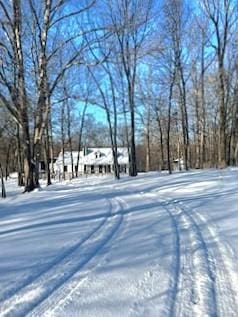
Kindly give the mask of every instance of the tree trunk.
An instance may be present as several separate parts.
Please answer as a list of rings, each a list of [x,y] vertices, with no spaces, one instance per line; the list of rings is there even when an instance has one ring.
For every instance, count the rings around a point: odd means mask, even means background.
[[[47,186],[51,185],[52,184],[51,179],[50,162],[50,152],[49,135],[49,127],[47,126],[45,130],[44,139],[44,149],[43,147],[44,157],[45,168],[46,176]]]
[[[146,126],[146,158],[146,171],[149,172],[151,168],[151,155],[150,132],[150,123],[151,117],[150,110],[150,106],[148,105],[147,119]]]
[[[54,160],[54,150],[53,135],[52,122],[51,115],[51,111],[49,114],[49,132],[48,130],[49,136],[49,145],[50,149],[49,147],[50,155],[50,169],[51,177],[55,177]]]
[[[186,100],[186,86],[183,73],[182,65],[179,65],[180,76],[181,83],[179,83],[180,95],[181,110],[182,118],[182,123],[183,139],[184,161],[185,169],[188,170],[189,168],[189,141],[188,122],[188,118]]]
[[[196,121],[196,125],[195,142],[195,168],[200,169],[201,167],[201,139],[200,122],[200,115],[199,106],[198,93],[198,89],[196,89],[195,92],[195,107]]]
[[[65,164],[65,139],[64,124],[64,120],[65,110],[64,106],[65,106],[64,102],[62,103],[61,114],[61,145],[62,161],[62,177],[64,181],[65,179],[65,172],[64,168]]]
[[[9,170],[10,154],[10,150],[12,146],[12,145],[11,141],[8,146],[6,156],[5,171],[5,180],[7,181],[9,174]]]
[[[204,168],[205,167],[206,159],[205,140],[206,130],[206,110],[205,91],[205,85],[204,81],[205,73],[205,63],[204,58],[205,60],[204,53],[204,44],[205,46],[204,42],[202,45],[201,64],[201,113],[202,111],[201,120],[201,125],[200,150],[200,159],[201,159],[200,163],[200,167]]]
[[[86,102],[83,109],[82,114],[80,125],[79,135],[78,142],[78,150],[76,166],[76,177],[78,177],[79,165],[80,157],[80,153],[82,146],[81,147],[82,139],[82,135],[84,126],[86,111],[87,109],[88,103],[86,100]]]
[[[68,140],[70,153],[71,169],[71,177],[73,180],[74,176],[74,168],[73,151],[72,143],[71,126],[71,121],[70,108],[68,100],[66,101],[67,117],[67,128]]]
[[[29,192],[35,189],[34,174],[35,166],[33,161],[32,160],[31,142],[29,132],[28,119],[26,120],[23,119],[24,124],[22,128],[22,136],[24,141],[23,143],[23,147],[24,167],[24,183],[25,187],[24,192]],[[27,115],[26,112],[24,118],[28,116]]]
[[[171,160],[170,151],[170,139],[171,121],[171,110],[172,106],[173,88],[175,76],[175,74],[173,74],[172,81],[170,84],[169,94],[168,107],[168,117],[167,134],[167,154],[168,168],[169,174],[172,174]]]
[[[226,167],[226,116],[225,95],[224,72],[223,62],[219,61],[219,92],[220,90],[219,97],[220,101],[219,114],[220,119],[219,128],[219,140],[218,155],[219,167],[222,168]]]
[[[6,193],[4,181],[4,176],[2,166],[0,161],[0,170],[1,184],[2,190],[1,194],[2,198],[6,198]]]
[[[164,139],[162,127],[160,116],[157,110],[157,119],[156,119],[158,124],[159,132],[160,151],[161,157],[161,165],[160,167],[162,171],[165,167],[164,149]]]
[[[18,173],[18,186],[24,186],[24,178],[23,176],[24,172],[22,158],[22,153],[21,144],[20,133],[19,124],[17,124],[17,132],[16,136],[17,148],[17,167]]]
[[[24,177],[25,191],[31,191],[35,188],[34,177],[33,179],[34,171],[34,164],[32,160],[31,142],[29,130],[29,120],[27,110],[28,104],[25,85],[24,70],[24,66],[22,46],[22,23],[21,4],[21,0],[14,0],[13,3],[14,27],[15,59],[16,66],[17,87],[17,99],[19,104],[20,114],[20,121],[22,128],[23,151],[24,163]]]

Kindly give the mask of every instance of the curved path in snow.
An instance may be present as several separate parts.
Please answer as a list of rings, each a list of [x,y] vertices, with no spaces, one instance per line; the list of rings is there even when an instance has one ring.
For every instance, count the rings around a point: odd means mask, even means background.
[[[99,265],[100,261],[95,264],[94,262],[87,271],[86,276],[81,277],[77,277],[77,281],[75,285],[71,281],[74,276],[78,274],[79,275],[82,268],[86,269],[86,265],[98,255],[102,250],[114,237],[119,230],[123,222],[123,213],[124,209],[122,203],[118,200],[114,198],[108,200],[111,207],[110,216],[105,219],[105,224],[98,230],[88,239],[87,243],[80,248],[80,254],[75,262],[81,263],[82,259],[82,254],[86,258],[82,266],[77,265],[72,275],[70,273],[70,277],[62,283],[53,292],[49,293],[46,300],[40,303],[27,315],[28,317],[51,316],[54,314],[54,311],[63,306],[69,301],[79,286],[87,280],[89,274],[95,267]]]
[[[213,226],[200,214],[195,210],[190,210],[180,202],[176,200],[159,200],[156,194],[151,192],[141,194],[146,197],[150,197],[158,202],[158,206],[162,207],[171,219],[172,230],[174,237],[174,254],[172,267],[173,277],[170,284],[171,290],[168,297],[169,315],[182,317],[185,316],[237,316],[238,298],[237,290],[238,284],[238,279],[237,268],[234,267],[234,260],[231,259],[232,254],[227,246],[219,240],[218,234]]]
[[[168,208],[173,216],[177,226],[180,238],[180,269],[176,277],[177,285],[175,300],[173,304],[173,310],[172,312],[174,316],[191,316],[199,313],[202,316],[215,316],[216,312],[216,297],[214,289],[214,277],[213,262],[209,257],[207,244],[192,217],[176,206],[168,204]]]
[[[68,281],[74,274],[85,266],[103,247],[114,235],[122,223],[123,216],[118,206],[114,207],[112,202],[110,199],[108,216],[104,218],[99,224],[82,239],[72,247],[67,250],[53,261],[50,266],[29,280],[25,281],[24,284],[20,285],[13,290],[15,294],[6,296],[5,300],[0,302],[0,316],[24,316],[36,309],[35,317],[42,315],[37,310],[38,305],[39,305],[54,292]]]
[[[179,225],[183,230],[185,235],[190,235],[190,240],[185,238],[184,244],[185,248],[185,272],[181,272],[179,277],[181,285],[181,292],[178,292],[178,297],[176,301],[178,309],[175,316],[182,316],[187,315],[193,311],[194,315],[223,316],[237,316],[237,306],[238,308],[237,294],[238,276],[237,271],[234,267],[228,247],[218,239],[218,234],[213,226],[201,215],[195,210],[191,210],[180,202],[174,201],[171,206],[175,209],[175,214],[179,219]],[[191,286],[187,285],[191,295],[189,296],[185,282],[190,280]],[[187,303],[189,298],[194,305]]]
[[[13,287],[1,292],[0,303],[0,317],[18,317],[69,316],[71,302],[76,303],[76,307],[83,310],[83,301],[92,306],[97,301],[101,304],[101,299],[105,300],[106,309],[110,300],[114,304],[113,294],[118,295],[118,316],[133,317],[169,316],[173,317],[196,316],[200,317],[207,316],[213,317],[218,316],[236,317],[238,309],[238,270],[236,266],[232,251],[225,242],[220,240],[218,231],[211,220],[205,217],[203,213],[178,200],[163,195],[156,181],[152,179],[147,185],[142,182],[127,188],[127,184],[117,183],[114,188],[109,184],[104,189],[100,188],[96,193],[106,201],[105,212],[96,213],[95,217],[90,214],[77,218],[90,224],[89,231],[83,235],[65,243],[56,257],[38,272],[33,272],[24,279],[18,279]],[[31,222],[22,227],[11,228],[0,232],[0,236],[8,238],[11,234],[28,231],[36,227],[44,227],[45,223],[35,224]],[[88,299],[87,294],[93,293],[95,284],[103,295]],[[52,219],[48,223],[49,231],[53,226],[61,224],[62,220]],[[104,315],[99,304],[100,317]],[[79,297],[82,289],[84,293],[84,298]],[[109,309],[107,316],[112,316]],[[111,307],[115,314],[116,309]]]

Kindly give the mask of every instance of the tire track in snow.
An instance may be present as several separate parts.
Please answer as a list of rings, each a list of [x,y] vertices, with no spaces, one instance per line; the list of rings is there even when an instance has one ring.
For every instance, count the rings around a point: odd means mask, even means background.
[[[179,281],[178,279],[179,273],[181,269],[181,240],[176,220],[172,212],[168,208],[166,203],[161,203],[161,205],[170,217],[172,226],[174,230],[174,247],[175,251],[173,257],[173,277],[171,281],[171,287],[172,291],[170,293],[170,316],[174,316],[175,305],[177,293],[178,293]]]
[[[197,227],[204,236],[206,240],[210,242],[210,247],[207,248],[208,256],[212,259],[214,270],[215,277],[214,280],[214,288],[216,293],[217,301],[217,315],[222,316],[237,316],[238,302],[238,295],[237,291],[238,280],[237,267],[234,267],[232,257],[232,253],[226,245],[219,240],[217,232],[213,226],[209,225],[205,217],[198,212],[192,209],[192,215],[190,210],[180,202],[179,203],[180,208],[185,213],[190,215]]]
[[[169,314],[171,317],[176,316],[218,316],[216,289],[214,285],[215,273],[214,259],[209,252],[207,243],[200,229],[194,219],[188,214],[181,209],[171,200],[161,200],[156,198],[156,194],[151,191],[147,193],[141,192],[145,196],[150,197],[162,206],[170,217],[174,233],[174,243],[173,268],[173,275],[171,281],[171,290],[169,293]]]
[[[173,268],[173,276],[172,274],[169,296],[168,300],[169,304],[169,315],[171,316],[182,316],[180,317],[197,315],[204,316],[216,316],[216,297],[214,285],[214,270],[213,263],[208,253],[208,247],[201,233],[193,219],[169,200],[161,200],[156,198],[156,194],[150,193],[145,195],[150,197],[162,206],[170,218],[174,234],[174,253],[172,262]]]
[[[201,231],[194,220],[191,215],[186,212],[173,203],[168,202],[168,205],[175,218],[179,232],[181,245],[180,246],[181,253],[180,254],[181,260],[180,270],[177,277],[178,283],[177,291],[175,301],[173,307],[173,315],[176,316],[217,316],[217,299],[214,284],[215,276],[214,259],[209,255],[207,243],[204,238]]]
[[[75,239],[71,240],[71,246],[67,248],[67,244],[64,248],[63,246],[63,251],[58,254],[51,262],[42,269],[38,270],[25,279],[21,280],[20,282],[16,284],[10,289],[8,289],[0,295],[0,306],[1,308],[1,303],[4,302],[9,299],[15,294],[22,290],[22,289],[26,287],[46,273],[61,262],[65,260],[65,258],[69,257],[72,253],[80,247],[85,241],[89,239],[92,234],[96,231],[100,229],[101,226],[103,226],[107,219],[105,215],[103,220],[97,225],[95,226],[93,230],[86,234],[84,238],[79,240],[75,242]],[[111,212],[111,207],[110,205],[110,210],[107,215],[109,216]],[[0,312],[1,314],[1,310],[0,308]]]
[[[78,270],[75,274],[75,281],[71,282],[70,280],[59,288],[54,293],[31,312],[27,315],[28,317],[49,316],[53,316],[58,309],[62,310],[66,306],[68,302],[70,302],[74,295],[83,284],[88,281],[91,272],[95,270],[101,263],[100,258],[96,265],[93,263],[87,267],[88,272],[81,274]],[[116,207],[113,211],[112,215],[119,215],[120,217],[119,221],[118,226],[112,234],[111,238],[106,241],[102,246],[99,251],[101,251],[105,246],[112,238],[115,239],[115,235],[118,234],[119,229],[124,222],[124,210],[128,207],[126,203],[123,199],[114,197],[113,202],[117,203]],[[103,259],[107,253],[108,255],[108,249],[105,255],[103,255]],[[98,255],[98,251],[95,255],[95,257]],[[78,277],[77,273],[79,273]]]
[[[112,237],[119,227],[122,221],[122,215],[113,211],[111,206],[110,215],[106,218],[95,228],[72,250],[57,262],[52,265],[45,271],[25,285],[21,285],[18,290],[16,290],[14,295],[0,303],[0,316],[24,316],[31,311],[47,298],[50,295],[72,277],[76,272],[84,267],[102,248]]]
[[[148,193],[142,194],[146,197],[147,197],[151,198],[163,208],[169,217],[170,219],[173,232],[174,233],[173,238],[174,249],[172,261],[173,268],[172,269],[173,273],[172,277],[170,281],[170,289],[171,289],[168,294],[169,297],[168,302],[169,300],[169,305],[168,311],[169,309],[169,314],[171,317],[174,316],[176,299],[178,291],[179,285],[179,273],[181,269],[181,239],[178,225],[176,219],[176,218],[169,208],[168,206],[168,202],[159,200],[156,196],[157,195],[152,193]]]

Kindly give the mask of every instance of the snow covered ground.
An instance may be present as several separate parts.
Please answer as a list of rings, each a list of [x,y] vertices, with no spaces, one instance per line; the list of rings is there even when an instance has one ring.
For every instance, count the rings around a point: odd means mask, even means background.
[[[170,176],[159,173],[142,174],[135,178],[124,177],[119,182],[109,177],[90,177],[54,185],[42,190],[23,195],[14,185],[11,179],[7,184],[8,198],[0,202],[0,316],[54,316],[107,317],[126,316],[238,316],[238,169],[227,169],[222,171],[212,170],[177,173]]]

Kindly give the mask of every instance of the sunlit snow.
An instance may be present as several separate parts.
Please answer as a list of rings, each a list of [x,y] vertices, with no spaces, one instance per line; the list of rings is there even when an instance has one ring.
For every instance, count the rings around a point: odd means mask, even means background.
[[[20,189],[15,186],[16,179],[9,179],[6,184],[8,197],[0,202],[0,316],[59,316],[101,317],[132,316],[237,316],[238,304],[238,169],[194,171],[177,173],[170,175],[156,172],[141,174],[135,178],[123,177],[118,181],[109,176],[100,176],[84,177],[46,187],[42,184],[42,190],[23,195]]]

